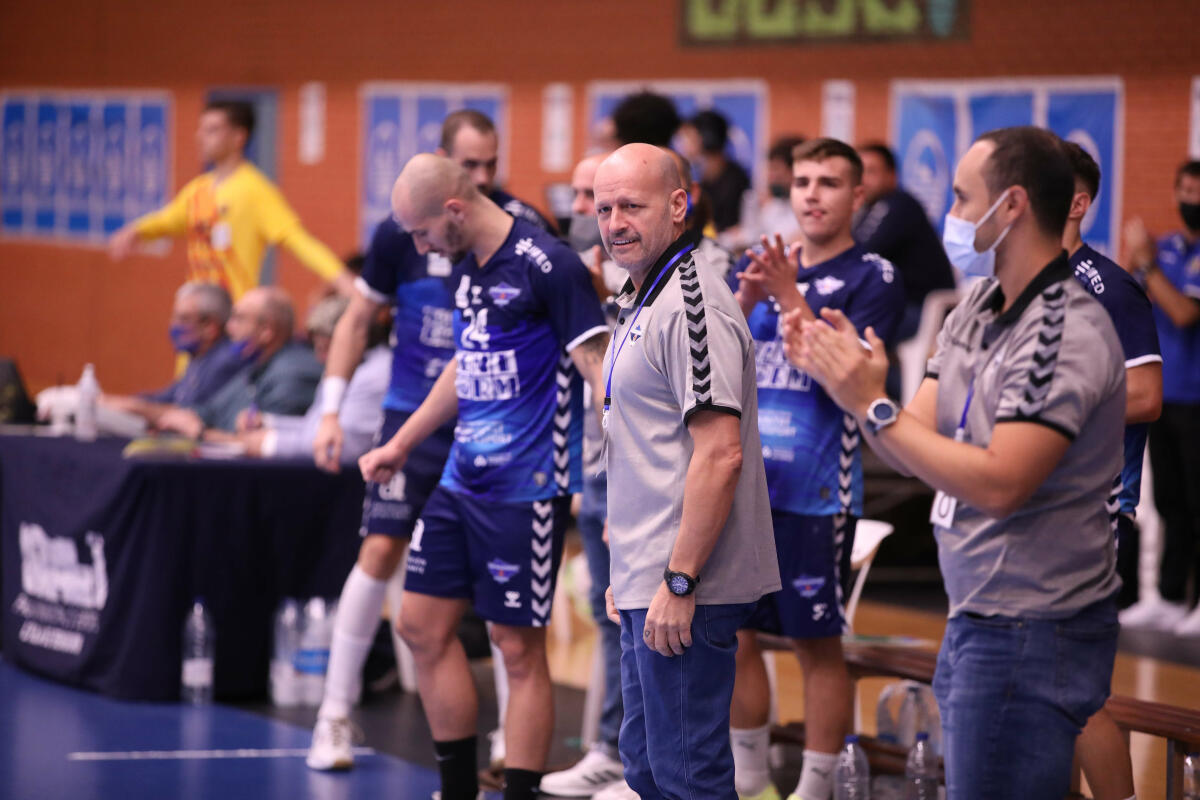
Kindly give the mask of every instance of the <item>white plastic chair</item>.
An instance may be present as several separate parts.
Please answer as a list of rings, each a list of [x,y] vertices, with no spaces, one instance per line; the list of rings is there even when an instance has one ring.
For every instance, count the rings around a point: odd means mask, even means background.
[[[925,374],[927,360],[935,344],[937,335],[941,328],[946,313],[957,304],[960,298],[959,289],[945,289],[930,292],[924,300],[917,332],[913,337],[897,345],[896,351],[899,362],[901,378],[901,405],[907,404],[915,394]]]
[[[851,568],[858,572],[845,608],[844,614],[847,627],[851,630],[859,601],[868,573],[882,541],[894,532],[894,528],[891,524],[876,520],[862,519],[857,522],[854,541],[851,553]]]

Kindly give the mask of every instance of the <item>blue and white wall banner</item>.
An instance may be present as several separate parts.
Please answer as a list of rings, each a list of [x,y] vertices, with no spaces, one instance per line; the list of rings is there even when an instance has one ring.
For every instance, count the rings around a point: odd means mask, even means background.
[[[687,119],[700,110],[712,109],[722,113],[730,123],[728,151],[731,157],[742,165],[751,176],[756,187],[765,186],[765,156],[768,145],[768,91],[766,81],[747,79],[743,80],[673,80],[659,81],[593,82],[588,85],[588,118],[590,130],[609,115],[626,95],[647,89],[662,94],[672,99],[681,118]]]
[[[1084,240],[1106,254],[1118,253],[1123,179],[1123,82],[1118,77],[1067,77],[990,80],[934,81],[893,81],[891,89],[891,141],[897,152],[901,184],[921,201],[938,230],[951,203],[954,167],[977,136],[995,128],[1031,124],[1050,129],[1067,140],[1078,143],[1095,158],[1102,172],[1101,190],[1082,226]]]
[[[97,246],[103,245],[107,236],[129,221],[166,203],[171,185],[172,159],[172,113],[169,93],[150,91],[61,91],[41,89],[11,89],[0,94],[0,237]]]
[[[472,109],[486,114],[496,125],[500,148],[497,180],[500,184],[507,172],[509,89],[501,84],[372,82],[361,87],[363,145],[362,150],[359,240],[365,247],[378,223],[391,212],[390,201],[391,188],[403,165],[414,155],[435,150],[439,144],[442,122],[448,113],[462,109]]]

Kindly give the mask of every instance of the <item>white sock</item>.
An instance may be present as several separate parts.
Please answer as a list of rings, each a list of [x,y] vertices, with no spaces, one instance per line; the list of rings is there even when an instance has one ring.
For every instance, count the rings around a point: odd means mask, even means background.
[[[343,587],[334,624],[331,647],[322,703],[318,712],[318,719],[347,717],[359,691],[362,669],[380,621],[386,583],[370,576],[356,564],[351,571]]]
[[[800,779],[795,792],[802,800],[829,800],[832,794],[837,754],[831,753],[825,753],[804,749],[803,754],[803,765]]]
[[[762,792],[770,783],[770,775],[768,763],[769,737],[769,724],[758,728],[746,729],[731,728],[730,735],[734,761],[735,776],[735,789],[739,795],[752,796]]]

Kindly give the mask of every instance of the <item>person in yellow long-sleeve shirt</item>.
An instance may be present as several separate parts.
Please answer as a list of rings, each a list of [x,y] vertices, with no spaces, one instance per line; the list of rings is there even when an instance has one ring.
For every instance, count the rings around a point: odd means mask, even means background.
[[[267,245],[283,245],[308,268],[348,296],[354,282],[342,263],[327,247],[307,232],[277,187],[243,156],[254,125],[253,108],[245,102],[213,101],[206,106],[197,129],[197,145],[203,162],[213,164],[212,169],[188,182],[169,204],[124,226],[109,239],[110,255],[117,261],[127,256],[136,241],[170,236],[186,238],[189,273],[186,280],[215,283],[224,287],[235,300],[260,283],[262,261]]]

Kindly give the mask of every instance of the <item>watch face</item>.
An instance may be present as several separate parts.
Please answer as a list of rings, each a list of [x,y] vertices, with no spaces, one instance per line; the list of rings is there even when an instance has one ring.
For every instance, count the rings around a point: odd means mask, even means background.
[[[673,594],[680,595],[687,593],[689,586],[688,581],[685,577],[678,575],[671,577],[668,586]]]
[[[871,407],[869,416],[877,423],[886,423],[891,421],[896,415],[896,410],[891,403],[880,402]]]

